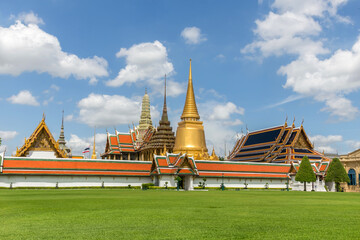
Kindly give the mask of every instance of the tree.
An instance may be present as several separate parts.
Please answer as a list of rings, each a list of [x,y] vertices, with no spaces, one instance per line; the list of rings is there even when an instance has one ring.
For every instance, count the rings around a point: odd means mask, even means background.
[[[0,137],[0,147],[2,142],[1,138]]]
[[[298,171],[295,178],[296,181],[304,182],[304,191],[306,191],[306,182],[315,182],[316,180],[316,176],[313,169],[307,156],[304,156],[302,160]]]
[[[336,191],[338,191],[340,186],[341,181],[342,182],[346,182],[349,183],[350,181],[349,177],[344,167],[338,158],[334,158],[331,162],[328,169],[325,179],[326,182],[335,182]]]

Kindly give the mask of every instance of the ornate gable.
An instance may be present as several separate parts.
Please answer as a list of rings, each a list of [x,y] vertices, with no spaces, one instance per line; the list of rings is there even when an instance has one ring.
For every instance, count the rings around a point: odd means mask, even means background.
[[[39,124],[35,130],[32,134],[29,139],[25,139],[25,142],[23,146],[16,151],[16,157],[26,157],[28,156],[30,152],[37,151],[50,152],[54,152],[54,156],[57,158],[66,158],[68,157],[65,151],[61,149],[60,148],[58,142],[54,139],[45,122],[45,118],[44,116],[42,120]]]
[[[298,135],[294,141],[294,145],[292,145],[296,148],[302,148],[309,149],[313,149],[313,145],[312,144],[308,138],[306,133],[302,126],[301,125],[300,133],[299,131]]]

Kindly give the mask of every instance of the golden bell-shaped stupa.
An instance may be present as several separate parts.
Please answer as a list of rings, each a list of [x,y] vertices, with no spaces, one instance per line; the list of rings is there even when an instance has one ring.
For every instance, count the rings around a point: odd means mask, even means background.
[[[193,87],[192,77],[191,62],[190,58],[190,65],[188,85],[186,99],[182,115],[181,116],[181,122],[178,123],[178,127],[176,133],[175,145],[173,151],[175,153],[186,153],[198,159],[208,159],[209,157],[208,150],[206,146],[205,135],[204,130],[203,123],[200,119],[197,108],[195,98]]]

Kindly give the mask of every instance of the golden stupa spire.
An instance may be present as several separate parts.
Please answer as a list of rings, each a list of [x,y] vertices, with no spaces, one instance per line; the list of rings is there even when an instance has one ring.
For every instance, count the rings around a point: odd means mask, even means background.
[[[94,139],[93,152],[91,158],[92,159],[96,159],[97,158],[95,148],[95,140],[96,132],[96,128],[94,128]]]
[[[192,77],[191,62],[191,58],[190,60],[189,76],[188,85],[186,99],[182,115],[181,114],[181,119],[184,120],[190,119],[193,120],[199,120],[200,118],[200,116],[199,116],[196,104],[194,91],[193,88]]]

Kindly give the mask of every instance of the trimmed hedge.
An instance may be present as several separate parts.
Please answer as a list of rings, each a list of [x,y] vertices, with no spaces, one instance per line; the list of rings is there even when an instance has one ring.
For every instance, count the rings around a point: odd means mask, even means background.
[[[175,187],[170,187],[168,186],[167,188],[158,186],[149,186],[148,189],[178,189]]]

